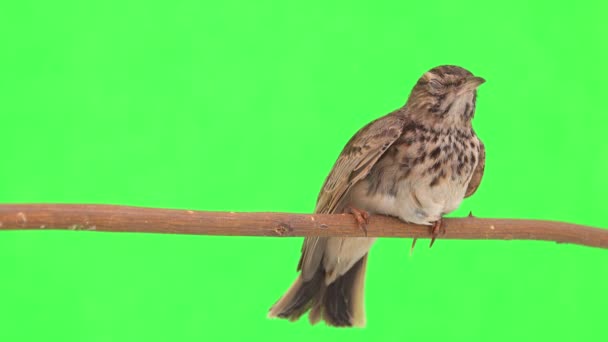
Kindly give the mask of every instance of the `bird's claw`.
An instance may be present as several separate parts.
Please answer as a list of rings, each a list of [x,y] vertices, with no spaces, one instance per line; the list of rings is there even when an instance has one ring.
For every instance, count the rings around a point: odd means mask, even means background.
[[[365,236],[367,236],[367,224],[369,223],[369,219],[370,215],[367,211],[352,207],[348,207],[348,212],[352,214],[357,222],[358,225],[360,229],[364,232]]]
[[[413,254],[414,249],[417,241],[417,238],[413,238],[412,243],[410,249],[410,256],[414,255]]]
[[[445,229],[442,224],[442,219],[438,219],[433,225],[431,229],[431,241],[429,247],[430,248],[432,247],[434,243],[436,238],[440,235],[445,233]]]

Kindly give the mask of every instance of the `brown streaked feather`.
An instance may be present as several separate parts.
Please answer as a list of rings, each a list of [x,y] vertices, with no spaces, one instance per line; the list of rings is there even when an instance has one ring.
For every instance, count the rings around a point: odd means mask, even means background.
[[[271,308],[268,314],[269,317],[278,317],[287,318],[292,321],[296,320],[310,308],[318,306],[318,302],[320,298],[317,293],[322,286],[324,273],[319,270],[310,281],[305,281],[299,276],[289,289],[286,294],[279,299]]]
[[[393,143],[398,139],[402,132],[405,122],[405,118],[397,112],[393,112],[368,124],[355,134],[346,145],[327,178],[318,197],[315,213],[333,213],[344,195],[347,193],[351,186],[366,176],[376,162]]]
[[[309,316],[312,324],[317,321],[320,313],[325,321],[330,325],[337,326],[352,326],[361,327],[365,325],[364,305],[363,300],[364,282],[364,278],[367,260],[367,254],[358,261],[342,276],[337,279],[326,288],[323,298],[323,304],[324,310],[317,309],[320,305],[316,305],[314,312]]]
[[[466,198],[474,194],[479,186],[484,173],[485,165],[485,149],[484,145],[480,141],[480,148],[477,166],[476,167],[472,175],[465,193],[465,198]]]
[[[324,184],[318,197],[315,213],[334,213],[341,209],[342,201],[352,186],[368,175],[371,169],[378,160],[395,141],[400,137],[406,120],[401,111],[395,111],[370,123],[357,132],[346,145],[334,165]],[[302,276],[305,281],[312,278],[320,264],[327,238],[309,237],[304,240],[301,258],[297,269],[302,271]]]
[[[300,258],[297,269],[298,271],[302,270],[302,278],[305,282],[311,280],[316,273],[327,244],[327,237],[306,237],[303,241],[301,258]]]

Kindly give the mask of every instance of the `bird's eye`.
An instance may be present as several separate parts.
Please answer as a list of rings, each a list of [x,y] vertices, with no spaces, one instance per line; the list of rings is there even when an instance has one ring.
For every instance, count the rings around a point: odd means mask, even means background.
[[[440,90],[443,88],[443,84],[437,80],[435,79],[433,79],[429,81],[429,87],[433,90]]]

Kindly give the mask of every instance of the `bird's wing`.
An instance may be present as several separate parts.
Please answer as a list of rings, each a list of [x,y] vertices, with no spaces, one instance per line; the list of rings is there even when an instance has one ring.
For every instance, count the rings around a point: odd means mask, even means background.
[[[405,117],[397,112],[393,112],[370,123],[357,132],[345,146],[327,178],[319,194],[315,211],[317,213],[335,213],[339,208],[344,197],[353,185],[367,176],[374,165],[389,147],[400,137],[406,121]],[[302,249],[302,256],[297,270],[302,269],[302,276],[305,281],[312,278],[321,260],[328,238],[310,237],[305,239]]]
[[[477,166],[474,170],[465,193],[465,198],[470,196],[474,194],[479,186],[483,176],[485,167],[485,149],[484,145],[480,141],[480,148]]]

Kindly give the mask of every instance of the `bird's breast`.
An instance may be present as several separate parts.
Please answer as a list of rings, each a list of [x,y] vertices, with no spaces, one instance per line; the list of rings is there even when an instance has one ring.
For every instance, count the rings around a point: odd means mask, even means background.
[[[351,201],[354,205],[372,212],[394,216],[406,221],[421,224],[430,224],[458,207],[462,201],[479,155],[479,141],[472,133],[462,132],[454,132],[447,134],[424,132],[413,133],[403,135],[374,166],[367,177],[354,186],[350,195]]]

